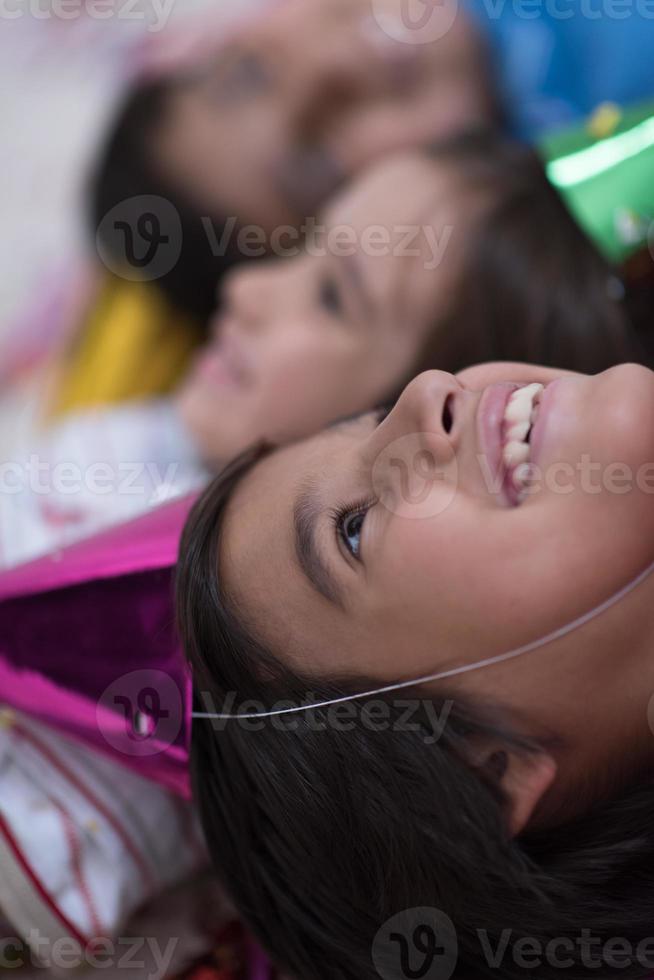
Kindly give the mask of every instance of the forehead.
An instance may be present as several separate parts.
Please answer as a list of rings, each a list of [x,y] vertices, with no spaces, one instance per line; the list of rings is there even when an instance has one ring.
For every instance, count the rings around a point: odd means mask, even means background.
[[[307,603],[321,602],[299,568],[295,550],[293,515],[296,499],[310,482],[326,490],[325,507],[336,504],[337,485],[346,485],[349,472],[355,468],[355,460],[351,466],[346,462],[348,448],[355,448],[374,426],[373,415],[365,415],[337,425],[313,438],[273,452],[249,471],[238,486],[225,512],[219,562],[222,587],[236,602],[239,615],[244,616],[259,630],[263,627],[275,635],[301,611],[306,620]]]
[[[448,198],[457,177],[450,168],[429,157],[426,152],[412,151],[399,154],[372,165],[335,198],[326,209],[325,216],[329,223],[355,221],[360,217],[370,218],[370,208],[375,210],[375,223],[385,225],[389,219],[408,222],[420,216],[426,206]]]
[[[294,446],[275,451],[254,466],[238,485],[226,510],[222,539],[221,573],[229,586],[237,586],[250,579],[248,571],[262,559],[278,561],[281,556],[278,545],[281,531],[286,529],[289,511],[285,505],[295,493],[296,475],[300,461],[306,454],[306,444],[302,443]]]

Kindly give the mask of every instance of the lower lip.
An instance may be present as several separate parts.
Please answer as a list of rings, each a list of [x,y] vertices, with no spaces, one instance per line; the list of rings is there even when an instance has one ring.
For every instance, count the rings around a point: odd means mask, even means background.
[[[541,455],[548,428],[551,413],[563,379],[558,379],[547,385],[541,397],[538,414],[532,430],[530,441],[530,462],[536,466]]]
[[[241,383],[219,351],[215,350],[210,350],[201,356],[197,362],[196,371],[197,376],[213,384],[228,387],[237,387]]]

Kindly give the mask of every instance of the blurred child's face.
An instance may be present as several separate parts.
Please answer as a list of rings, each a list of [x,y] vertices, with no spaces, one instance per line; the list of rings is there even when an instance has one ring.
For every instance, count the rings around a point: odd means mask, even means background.
[[[168,178],[185,189],[204,213],[238,217],[241,223],[255,223],[270,233],[281,223],[297,224],[320,205],[342,180],[391,150],[422,145],[487,117],[480,52],[474,30],[452,0],[430,7],[430,17],[443,19],[444,37],[432,43],[418,44],[395,41],[378,25],[383,1],[398,21],[398,0],[378,0],[374,14],[370,0],[283,0],[262,17],[252,19],[242,32],[194,72],[182,77],[170,100],[169,111],[155,138],[155,153]]]
[[[461,194],[456,173],[423,154],[411,153],[379,163],[332,202],[301,253],[295,257],[247,264],[227,278],[213,342],[202,352],[180,395],[180,408],[188,428],[206,459],[224,461],[261,438],[280,442],[313,433],[336,418],[367,410],[392,396],[412,373],[429,337],[448,310],[460,269],[472,211],[482,203]]]
[[[320,676],[362,675],[386,682],[412,678],[498,655],[545,636],[597,606],[637,576],[654,558],[654,373],[640,366],[620,366],[597,376],[567,375],[530,366],[480,367],[457,377],[434,371],[413,380],[386,419],[370,413],[270,455],[245,477],[229,506],[225,521],[221,570],[223,587],[237,599],[240,614],[283,660]],[[630,702],[651,742],[646,713],[622,687],[646,639],[638,630],[651,633],[652,581],[600,619],[532,656],[455,678],[462,690],[569,729],[579,720],[578,739],[602,744],[604,726],[632,724],[623,709]],[[653,670],[639,674],[635,689],[650,697]],[[528,463],[530,477],[515,467]]]

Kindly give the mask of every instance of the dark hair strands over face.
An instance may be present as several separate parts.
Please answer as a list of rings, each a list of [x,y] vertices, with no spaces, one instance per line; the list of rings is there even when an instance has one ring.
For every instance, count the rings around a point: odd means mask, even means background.
[[[389,699],[389,724],[380,732],[366,726],[365,705],[358,705],[346,732],[328,723],[321,732],[304,713],[281,724],[195,721],[192,750],[195,795],[214,865],[241,914],[276,962],[298,980],[379,980],[371,958],[372,940],[383,923],[402,910],[428,906],[445,912],[455,925],[459,943],[455,977],[543,978],[648,977],[654,967],[635,960],[620,968],[612,961],[589,966],[575,942],[587,929],[603,943],[618,937],[636,945],[654,934],[654,786],[615,789],[612,798],[558,828],[512,839],[507,831],[506,802],[499,781],[503,768],[482,770],[471,767],[468,748],[474,739],[490,739],[508,752],[538,752],[540,746],[516,734],[497,708],[453,700],[441,736],[432,743],[423,736],[429,720],[411,731],[400,723],[401,706]],[[193,669],[198,710],[207,710],[205,694],[219,712],[228,696],[236,695],[235,708],[252,699],[269,706],[280,700],[301,702],[308,692],[323,699],[363,689],[371,680],[303,677],[286,667],[239,616],[236,598],[222,593],[219,564],[222,525],[234,488],[267,449],[262,448],[237,459],[198,502],[184,531],[177,576],[178,620],[183,644]],[[527,937],[547,944],[553,937],[572,940],[569,967],[547,962],[528,968],[509,953],[518,941]],[[483,929],[489,949],[499,950],[510,929],[508,946],[499,968],[488,963],[478,932]],[[415,697],[432,704],[439,716],[448,695],[415,691]]]
[[[558,191],[548,180],[542,161],[534,150],[495,131],[479,129],[435,145],[430,152],[435,160],[452,167],[461,182],[459,194],[479,193],[485,201],[480,217],[471,225],[468,248],[454,301],[423,354],[421,368],[437,367],[455,372],[478,362],[510,360],[594,374],[620,363],[637,362],[652,366],[652,314],[631,301],[629,282],[625,298],[616,298],[617,272],[603,257],[576,222]]]
[[[89,223],[94,234],[102,226],[103,246],[116,262],[124,261],[124,246],[122,236],[102,222],[106,215],[115,207],[140,196],[158,196],[171,204],[179,217],[181,227],[180,256],[174,267],[154,281],[154,287],[160,290],[174,308],[194,318],[201,332],[205,330],[215,309],[218,284],[221,278],[242,259],[235,247],[228,244],[222,255],[215,253],[215,243],[222,241],[228,218],[201,212],[181,191],[159,175],[154,157],[153,134],[164,116],[175,85],[174,80],[157,80],[139,85],[128,95],[117,114],[90,181]]]

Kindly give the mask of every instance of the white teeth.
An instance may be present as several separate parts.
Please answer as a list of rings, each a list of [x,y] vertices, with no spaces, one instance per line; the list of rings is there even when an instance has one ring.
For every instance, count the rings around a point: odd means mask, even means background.
[[[518,392],[510,398],[505,411],[505,421],[508,423],[515,422],[519,422],[523,420],[527,411],[531,411],[532,403],[530,399],[520,398]]]
[[[528,463],[530,455],[530,447],[526,440],[538,414],[537,407],[544,389],[543,385],[534,383],[517,390],[512,394],[507,404],[504,418],[505,428],[504,437],[503,462],[508,468],[515,467],[520,471],[519,484],[518,489],[525,486],[525,479],[528,475],[524,468]]]
[[[528,444],[524,442],[512,442],[506,444],[503,454],[504,463],[508,466],[514,466],[528,461],[530,449]]]
[[[514,392],[508,402],[505,414],[505,419],[507,423],[516,422],[522,422],[530,419],[534,406],[537,404],[544,389],[544,386],[540,384],[531,384]]]
[[[531,421],[515,423],[509,427],[508,427],[506,435],[507,442],[524,442],[526,439],[531,427]]]

